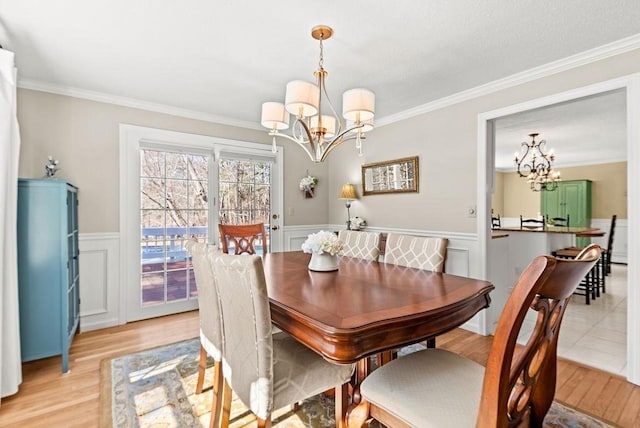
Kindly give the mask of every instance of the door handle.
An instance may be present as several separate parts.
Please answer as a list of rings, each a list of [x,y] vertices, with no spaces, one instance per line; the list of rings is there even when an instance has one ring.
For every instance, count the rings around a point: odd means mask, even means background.
[[[271,230],[278,230],[279,227],[277,225],[273,225],[272,227],[271,225]]]

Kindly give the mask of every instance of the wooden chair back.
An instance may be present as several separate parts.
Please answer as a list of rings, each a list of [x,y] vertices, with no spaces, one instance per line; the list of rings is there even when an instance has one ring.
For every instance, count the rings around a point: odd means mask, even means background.
[[[263,223],[257,223],[259,224],[241,225],[219,224],[219,229],[222,251],[227,254],[233,254],[237,255],[244,254],[265,254],[268,252],[266,238],[265,228]]]
[[[534,229],[540,228],[545,229],[545,220],[543,219],[525,218],[524,219],[522,215],[520,215],[520,227],[521,229],[525,228]]]
[[[611,270],[610,268],[611,260],[612,249],[614,240],[614,235],[616,224],[617,219],[617,215],[613,215],[612,217],[610,229],[606,248],[604,249],[605,253],[605,267],[606,271],[605,274],[609,274]]]
[[[525,270],[511,293],[498,323],[485,372],[477,426],[497,428],[516,426],[542,426],[543,419],[552,403],[555,392],[558,334],[565,309],[574,290],[600,257],[601,248],[593,244],[585,248],[574,260],[554,258],[550,256],[538,256]],[[516,341],[526,315],[530,309],[538,313],[533,333],[523,348],[516,352]]]
[[[550,218],[548,214],[545,216],[548,224],[552,224],[553,226],[562,227],[570,227],[570,217],[568,213],[566,217],[552,217]],[[551,220],[552,222],[549,221]]]

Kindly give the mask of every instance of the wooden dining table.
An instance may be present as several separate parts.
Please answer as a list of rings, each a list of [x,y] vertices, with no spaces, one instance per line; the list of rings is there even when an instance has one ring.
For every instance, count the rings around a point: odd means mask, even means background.
[[[352,401],[348,411],[348,426],[360,426],[367,415],[360,404],[359,386],[371,369],[369,356],[392,350],[436,336],[460,326],[490,304],[489,292],[494,288],[490,282],[449,274],[439,273],[347,257],[339,257],[339,270],[332,272],[315,272],[308,270],[310,255],[302,252],[267,253],[263,259],[271,309],[272,323],[329,361],[341,364],[356,363],[356,371],[354,375]]]

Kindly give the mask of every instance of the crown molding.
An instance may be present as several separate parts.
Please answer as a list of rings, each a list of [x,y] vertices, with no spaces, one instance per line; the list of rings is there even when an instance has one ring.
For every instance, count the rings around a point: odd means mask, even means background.
[[[546,64],[482,85],[394,114],[386,116],[376,120],[376,128],[387,125],[456,104],[558,73],[640,48],[640,33],[632,36]],[[18,77],[18,87],[61,95],[145,110],[181,117],[248,129],[264,130],[258,123],[240,120],[187,109],[94,91],[86,90],[67,86],[57,85]]]
[[[263,128],[257,123],[230,118],[188,109],[184,109],[173,106],[145,101],[133,98],[125,97],[94,91],[59,85],[51,84],[29,79],[24,79],[18,78],[18,88],[33,90],[66,96],[122,106],[161,113],[196,120],[248,129],[262,130]]]
[[[376,128],[387,125],[433,111],[512,87],[555,74],[640,48],[640,33],[635,35],[555,61],[476,87],[397,113],[376,120]]]

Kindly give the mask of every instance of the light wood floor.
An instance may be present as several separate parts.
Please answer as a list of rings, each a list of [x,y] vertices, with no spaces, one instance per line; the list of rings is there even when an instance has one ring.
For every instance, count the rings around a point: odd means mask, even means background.
[[[81,334],[76,337],[71,348],[70,372],[63,375],[60,371],[60,358],[56,357],[23,364],[23,383],[18,394],[3,399],[0,406],[0,427],[95,427],[98,423],[99,401],[99,373],[101,360],[198,336],[198,323],[197,312],[190,312]],[[559,364],[556,399],[582,411],[599,417],[621,427],[640,427],[640,387],[627,383],[623,378],[566,361],[560,360]],[[438,338],[438,346],[452,350],[484,364],[491,344],[491,337],[484,337],[459,329]]]

